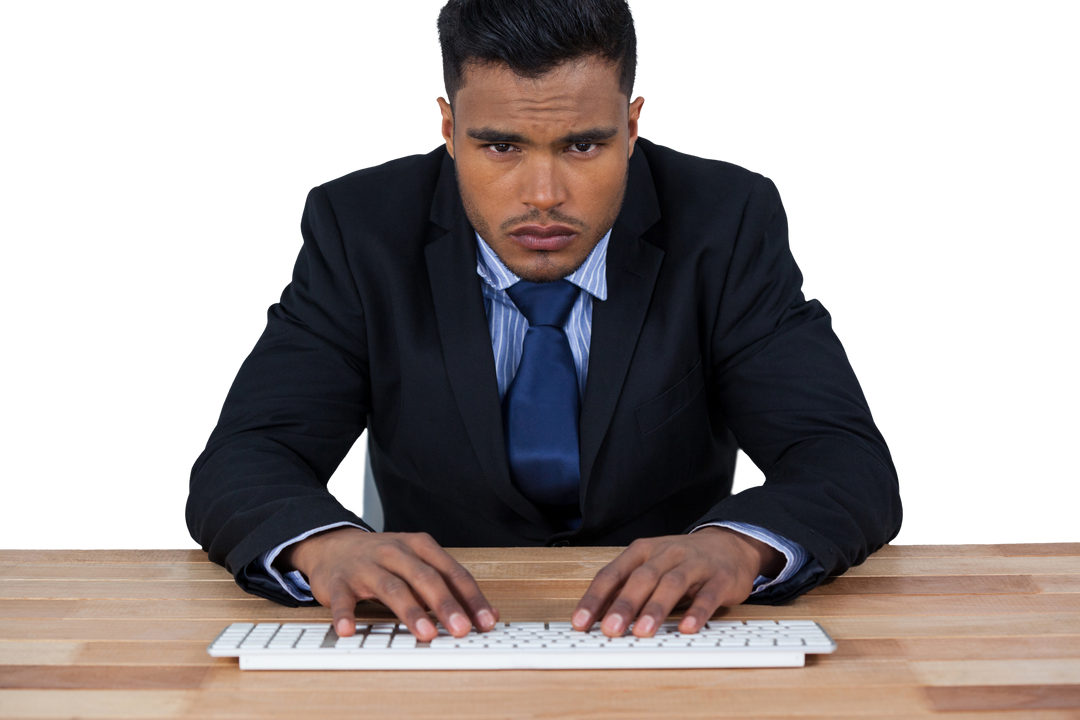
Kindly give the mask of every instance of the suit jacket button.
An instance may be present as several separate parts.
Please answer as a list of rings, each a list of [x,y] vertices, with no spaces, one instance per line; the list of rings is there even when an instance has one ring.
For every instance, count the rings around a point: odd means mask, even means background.
[[[552,543],[551,547],[566,547],[570,545],[570,541],[565,539],[561,539]]]

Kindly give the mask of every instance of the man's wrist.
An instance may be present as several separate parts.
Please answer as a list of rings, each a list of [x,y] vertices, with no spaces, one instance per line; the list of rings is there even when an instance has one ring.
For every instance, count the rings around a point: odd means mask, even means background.
[[[753,537],[731,530],[740,535],[742,539],[754,548],[760,559],[758,575],[770,578],[775,578],[782,572],[787,561],[785,555],[770,545]]]
[[[786,558],[784,554],[768,544],[731,528],[715,526],[706,526],[694,532],[699,533],[713,531],[725,533],[737,540],[747,549],[748,554],[753,560],[756,573],[755,577],[760,576],[771,578],[777,577],[783,570],[786,563]]]
[[[275,567],[284,574],[294,571],[304,572],[295,565],[295,557],[298,550],[311,539],[310,537],[306,539],[295,543],[282,550],[274,561]]]
[[[326,544],[328,538],[332,540],[339,538],[341,533],[354,532],[368,534],[367,530],[353,526],[339,526],[310,536],[284,549],[275,561],[275,565],[284,572],[298,571],[308,578],[311,578],[311,569],[316,559],[321,553],[320,548]]]

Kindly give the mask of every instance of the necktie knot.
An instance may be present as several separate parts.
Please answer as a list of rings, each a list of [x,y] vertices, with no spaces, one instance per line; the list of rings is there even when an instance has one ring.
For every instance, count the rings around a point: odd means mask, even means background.
[[[572,283],[564,279],[549,283],[534,283],[522,280],[505,290],[516,306],[525,317],[530,326],[550,326],[561,328],[565,325],[580,289]]]

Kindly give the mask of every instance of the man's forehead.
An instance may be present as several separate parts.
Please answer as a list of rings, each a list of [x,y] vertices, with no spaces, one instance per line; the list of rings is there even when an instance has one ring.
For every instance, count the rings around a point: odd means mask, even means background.
[[[619,87],[617,66],[602,60],[586,58],[565,63],[536,78],[524,77],[514,72],[505,64],[488,63],[468,66],[465,75],[465,82],[455,98],[455,116],[471,129],[527,124],[534,125],[539,129],[544,126],[560,126],[557,132],[582,131],[600,126],[609,126],[626,113],[627,99]]]

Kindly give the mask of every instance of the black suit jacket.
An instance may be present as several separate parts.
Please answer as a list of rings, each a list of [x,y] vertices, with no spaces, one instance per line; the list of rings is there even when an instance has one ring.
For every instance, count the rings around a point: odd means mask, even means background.
[[[607,261],[608,300],[594,303],[588,379],[580,419],[581,527],[572,533],[557,529],[510,483],[493,356],[476,263],[476,242],[457,191],[453,162],[444,148],[357,172],[311,190],[302,221],[303,244],[290,286],[269,310],[267,328],[238,373],[213,434],[192,471],[186,518],[193,537],[249,591],[295,605],[284,592],[245,570],[265,551],[312,528],[343,520],[364,524],[327,492],[326,482],[365,426],[388,531],[426,531],[444,546],[624,545],[636,538],[684,532],[703,522],[732,519],[761,526],[802,544],[813,558],[801,574],[755,601],[776,602],[795,596],[864,558],[897,534],[902,516],[895,469],[824,307],[801,294],[801,275],[788,249],[786,219],[777,191],[768,179],[732,165],[681,154],[641,139],[631,159],[625,203],[612,230]],[[765,473],[765,485],[730,496],[736,453],[740,445]]]

